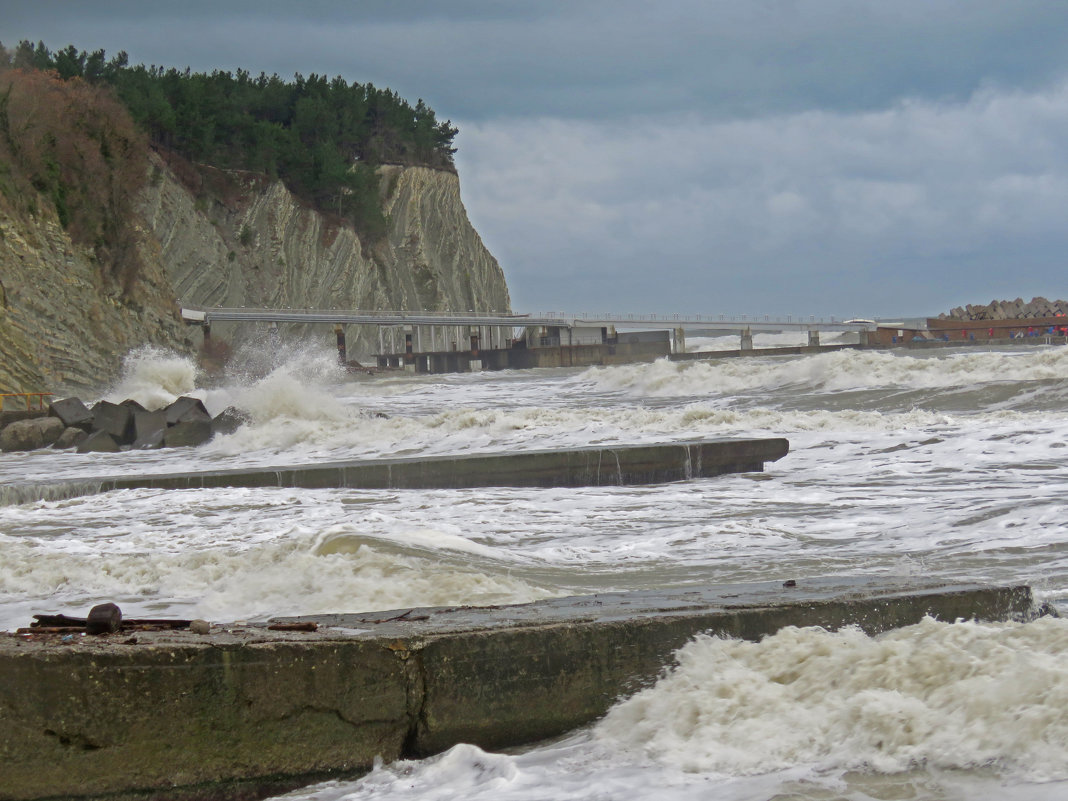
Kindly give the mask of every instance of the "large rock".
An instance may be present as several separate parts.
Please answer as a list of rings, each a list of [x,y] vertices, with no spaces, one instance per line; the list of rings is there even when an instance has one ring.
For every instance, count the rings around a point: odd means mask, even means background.
[[[167,414],[165,409],[155,411],[138,411],[134,413],[134,420],[135,438],[131,446],[135,449],[146,449],[162,447],[167,426]]]
[[[66,427],[58,418],[47,416],[31,421],[36,424],[41,433],[44,446],[51,446],[59,439]]]
[[[102,452],[118,452],[120,449],[119,445],[111,435],[105,431],[96,431],[91,434],[77,446],[77,453]]]
[[[71,397],[52,402],[50,406],[49,414],[58,418],[67,427],[76,427],[88,431],[92,428],[93,414],[78,397]]]
[[[34,419],[16,421],[9,424],[0,431],[0,450],[6,452],[27,451],[44,447],[43,436]]]
[[[235,407],[227,407],[224,411],[212,419],[212,429],[214,434],[232,434],[242,425],[250,421],[249,415],[245,412]]]
[[[187,396],[181,396],[164,409],[167,426],[172,426],[182,422],[203,421],[210,422],[212,418],[203,404],[199,399]]]
[[[211,420],[191,420],[178,423],[168,428],[164,434],[164,447],[198,446],[210,440],[213,436]]]
[[[49,416],[15,421],[4,428],[0,434],[0,450],[8,452],[33,450],[49,446],[56,442],[64,430],[63,424],[58,418]]]
[[[64,429],[60,436],[52,446],[56,449],[66,449],[75,448],[83,442],[88,436],[86,431],[77,427],[72,426]]]
[[[1035,297],[1027,304],[1020,298],[1005,301],[994,300],[988,305],[969,305],[952,309],[948,314],[940,314],[939,319],[969,320],[974,321],[1043,318],[1068,315],[1068,301],[1060,300],[1050,301],[1042,297]]]
[[[134,431],[133,414],[130,407],[105,401],[101,401],[93,406],[93,431],[103,431],[109,434],[119,445],[132,443],[134,439]]]

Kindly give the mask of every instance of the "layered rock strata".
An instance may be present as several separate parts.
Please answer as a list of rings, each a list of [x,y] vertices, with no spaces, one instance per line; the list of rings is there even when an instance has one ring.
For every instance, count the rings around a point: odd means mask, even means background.
[[[460,198],[458,177],[453,173],[429,168],[387,166],[380,169],[384,209],[389,227],[385,239],[369,245],[352,229],[302,205],[280,182],[265,182],[261,175],[243,174],[236,177],[239,192],[227,201],[199,199],[174,180],[155,180],[145,192],[142,206],[147,226],[161,247],[163,264],[179,301],[186,306],[283,308],[507,311],[511,307],[503,272],[470,223]],[[219,324],[212,333],[233,340],[252,339],[264,332],[248,325]],[[354,328],[349,335],[350,351],[371,350],[374,333]],[[289,326],[289,334],[314,336],[326,342],[334,335],[328,327]]]
[[[115,380],[124,354],[146,343],[193,355],[202,343],[200,333],[183,325],[179,311],[182,305],[241,307],[508,311],[509,298],[503,272],[470,223],[460,199],[457,175],[431,168],[387,166],[380,169],[382,200],[387,222],[387,234],[374,243],[363,240],[350,226],[303,206],[282,184],[251,173],[218,173],[226,191],[190,190],[161,159],[153,158],[151,179],[139,198],[139,247],[144,267],[140,280],[125,293],[103,279],[89,249],[74,245],[45,201],[38,202],[36,214],[17,213],[0,205],[0,392],[44,392],[98,396]],[[350,353],[371,352],[375,333],[353,329],[349,334]],[[217,327],[212,336],[232,339],[255,338],[264,333],[253,327]],[[324,326],[303,331],[295,327],[285,333],[330,342],[334,332]]]

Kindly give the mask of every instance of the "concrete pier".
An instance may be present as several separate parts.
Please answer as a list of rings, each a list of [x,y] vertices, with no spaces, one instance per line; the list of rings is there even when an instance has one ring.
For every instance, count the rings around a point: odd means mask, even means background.
[[[9,801],[55,798],[251,799],[327,778],[353,777],[369,769],[376,755],[388,760],[435,753],[462,741],[494,749],[535,742],[596,720],[619,698],[654,682],[676,650],[701,631],[754,640],[789,625],[834,628],[856,624],[873,634],[935,616],[941,620],[1026,618],[1034,614],[1029,587],[950,586],[908,579],[842,578],[785,580],[694,589],[601,594],[504,607],[414,609],[288,619],[319,624],[315,632],[269,631],[266,626],[214,625],[207,635],[184,631],[128,631],[102,635],[0,634],[0,798]]]
[[[726,473],[762,471],[764,463],[784,457],[790,448],[785,438],[761,439],[727,439],[671,443],[437,457],[427,457],[323,463],[299,466],[137,475],[82,480],[71,487],[75,494],[137,488],[274,487],[389,489],[461,488],[493,486],[539,487],[596,486],[657,483],[713,476]],[[43,497],[62,496],[61,486],[42,485]]]

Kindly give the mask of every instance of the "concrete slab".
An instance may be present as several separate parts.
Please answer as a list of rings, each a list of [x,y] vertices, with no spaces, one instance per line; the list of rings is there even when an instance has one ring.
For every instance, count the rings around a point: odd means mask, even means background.
[[[377,755],[387,760],[433,753],[464,741],[491,748],[520,745],[560,734],[600,717],[616,699],[653,682],[678,648],[700,631],[756,639],[787,625],[837,627],[856,624],[873,633],[917,622],[928,614],[944,620],[1025,618],[1035,614],[1029,588],[965,586],[880,578],[801,579],[789,588],[782,581],[679,590],[605,594],[491,608],[433,608],[285,619],[319,624],[315,632],[271,631],[261,626],[215,625],[206,636],[187,631],[123,632],[93,637],[67,634],[0,634],[0,799],[165,797],[211,799],[260,797],[324,778],[350,776],[368,770]]]
[[[99,479],[101,490],[153,487],[178,489],[220,486],[241,487],[280,486],[314,488],[456,488],[490,486],[590,486],[659,483],[737,472],[759,472],[765,463],[784,457],[789,449],[788,439],[780,438],[760,439],[726,439],[642,445],[622,445],[601,447],[450,456],[348,461],[295,466],[116,477]]]

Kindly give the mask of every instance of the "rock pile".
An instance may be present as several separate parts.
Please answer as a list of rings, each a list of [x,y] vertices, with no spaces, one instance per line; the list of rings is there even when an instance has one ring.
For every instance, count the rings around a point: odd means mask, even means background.
[[[938,319],[984,321],[1036,318],[1044,318],[1062,316],[1068,316],[1068,301],[1061,300],[1051,301],[1041,297],[1035,297],[1028,303],[1019,298],[1013,301],[993,301],[987,305],[969,305],[952,309],[948,315],[944,313],[939,315]]]
[[[115,452],[127,449],[147,449],[201,445],[219,433],[231,433],[248,418],[232,406],[213,418],[199,399],[182,396],[164,409],[149,411],[136,401],[129,399],[117,404],[102,400],[89,409],[76,397],[52,402],[47,415],[11,422],[0,430],[0,451],[24,451],[47,447],[60,449],[77,448],[78,453],[95,452]]]

